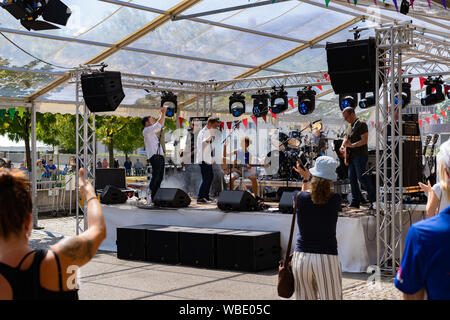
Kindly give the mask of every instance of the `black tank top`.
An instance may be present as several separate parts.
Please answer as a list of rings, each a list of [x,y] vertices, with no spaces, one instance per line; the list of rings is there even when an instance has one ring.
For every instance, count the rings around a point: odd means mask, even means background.
[[[13,300],[78,300],[78,290],[68,291],[63,291],[61,267],[59,259],[55,252],[53,252],[57,263],[59,284],[59,291],[50,291],[40,286],[40,267],[41,263],[47,254],[47,250],[36,250],[27,253],[16,268],[12,267],[0,262],[0,273],[7,281],[12,288],[13,296]],[[20,270],[21,265],[29,255],[35,251],[35,255],[31,266],[26,270]]]

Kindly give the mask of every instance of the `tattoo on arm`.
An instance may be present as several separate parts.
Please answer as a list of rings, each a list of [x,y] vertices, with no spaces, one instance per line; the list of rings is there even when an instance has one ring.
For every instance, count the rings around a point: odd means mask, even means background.
[[[71,237],[64,241],[60,245],[60,252],[66,256],[74,261],[79,261],[85,259],[86,257],[90,260],[93,255],[92,248],[93,250],[93,244],[92,240],[89,240],[85,238],[77,236],[79,237]]]

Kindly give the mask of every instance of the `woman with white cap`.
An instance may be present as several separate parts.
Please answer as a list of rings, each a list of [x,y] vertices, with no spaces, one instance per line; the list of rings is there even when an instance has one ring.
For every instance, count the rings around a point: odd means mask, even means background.
[[[444,143],[439,146],[439,152],[437,156],[438,172],[439,178],[439,182],[432,186],[428,180],[427,186],[419,181],[419,185],[423,191],[427,194],[428,199],[426,207],[427,217],[431,217],[440,212],[450,205],[450,140],[448,140]]]
[[[299,233],[292,260],[292,267],[295,283],[295,298],[299,300],[342,300],[342,271],[337,249],[336,228],[338,213],[341,209],[341,196],[331,191],[331,182],[337,179],[336,169],[339,163],[329,156],[321,156],[315,161],[315,166],[308,171],[298,165],[293,169],[303,176],[304,180],[302,191],[294,195],[294,204],[297,199],[297,222]],[[310,183],[310,174],[312,178]]]

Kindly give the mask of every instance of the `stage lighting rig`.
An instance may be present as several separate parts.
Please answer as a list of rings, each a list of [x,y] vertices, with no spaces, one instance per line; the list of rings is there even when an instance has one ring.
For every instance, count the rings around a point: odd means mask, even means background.
[[[421,102],[422,106],[427,106],[436,104],[441,102],[445,100],[445,96],[443,92],[442,87],[443,83],[442,76],[440,76],[436,78],[428,77],[428,79],[423,83],[427,86],[426,89],[426,95],[425,97],[421,99]],[[434,88],[436,92],[432,93]]]
[[[253,107],[252,112],[255,117],[263,117],[267,115],[268,111],[268,103],[269,95],[264,91],[259,90],[256,94],[251,96],[253,100]]]
[[[229,111],[234,117],[238,117],[245,113],[245,98],[243,94],[234,92],[230,97],[229,100]]]
[[[48,22],[66,26],[68,20],[72,13],[69,7],[59,0],[5,0],[0,2],[0,6],[6,10],[17,19],[21,21],[19,22],[28,30],[40,30],[59,29],[59,27]],[[44,21],[37,20],[41,15]]]
[[[177,110],[177,96],[171,92],[162,91],[161,103],[161,107],[167,107],[166,113],[166,117],[172,117],[176,114]]]
[[[315,97],[316,93],[311,87],[307,87],[302,90],[297,91],[298,101],[298,110],[301,115],[307,115],[311,113],[315,110]]]
[[[345,108],[350,107],[355,108],[357,104],[358,100],[357,94],[355,93],[350,93],[346,94],[339,94],[339,105],[341,110],[343,111]]]
[[[366,98],[366,93],[364,92],[362,93],[361,94],[361,99],[359,102],[359,107],[362,109],[366,109],[375,106],[375,96],[372,94],[371,96],[367,96]]]
[[[272,87],[273,90],[270,95],[271,105],[270,110],[271,108],[272,113],[277,114],[281,113],[288,109],[288,99],[287,95],[288,95],[287,91],[284,90],[284,86],[282,86],[278,88],[276,87]]]
[[[411,84],[407,82],[403,82],[402,85],[402,108],[406,107],[410,102],[411,100]],[[399,102],[399,100],[397,96],[394,99],[394,103],[397,105]],[[395,88],[398,92],[398,83],[395,83]]]

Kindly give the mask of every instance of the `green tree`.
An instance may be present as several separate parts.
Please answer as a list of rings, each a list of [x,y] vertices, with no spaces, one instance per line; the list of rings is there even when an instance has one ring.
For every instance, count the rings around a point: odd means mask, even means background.
[[[144,146],[144,139],[142,133],[142,129],[141,118],[130,118],[127,126],[115,136],[114,143],[115,141],[115,149],[119,150],[124,152],[126,158],[135,150]]]

